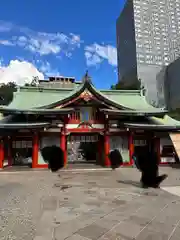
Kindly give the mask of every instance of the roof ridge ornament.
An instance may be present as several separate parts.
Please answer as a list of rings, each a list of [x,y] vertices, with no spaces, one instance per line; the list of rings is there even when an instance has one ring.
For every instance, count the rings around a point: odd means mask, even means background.
[[[83,98],[86,102],[90,101],[93,97],[91,93],[86,89],[82,94],[81,92],[81,98]]]
[[[92,84],[91,78],[88,73],[88,70],[87,70],[83,78],[83,81],[81,82],[85,83],[87,82],[91,84]]]

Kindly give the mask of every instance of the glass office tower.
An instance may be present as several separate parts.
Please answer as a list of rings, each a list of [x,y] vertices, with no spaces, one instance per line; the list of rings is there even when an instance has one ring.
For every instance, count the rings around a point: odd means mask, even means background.
[[[126,0],[125,5],[117,21],[117,42],[118,68],[119,80],[125,81],[129,85],[134,81],[136,74],[147,90],[147,98],[152,103],[159,103],[163,106],[163,95],[164,81],[166,73],[166,66],[168,65],[179,57],[180,49],[180,0]]]

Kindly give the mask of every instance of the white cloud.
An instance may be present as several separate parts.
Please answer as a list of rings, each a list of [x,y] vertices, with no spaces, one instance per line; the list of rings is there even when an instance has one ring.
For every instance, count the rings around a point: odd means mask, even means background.
[[[39,67],[39,70],[44,73],[45,76],[48,77],[55,76],[53,77],[57,76],[61,76],[60,71],[59,73],[58,69],[56,69],[52,68],[52,67],[49,62],[46,61],[44,62],[40,60],[38,60],[37,62],[36,60],[36,65],[40,66]]]
[[[38,71],[38,69],[31,63],[26,61],[12,60],[11,60],[8,66],[4,66],[3,61],[0,61],[1,62],[0,67],[0,83],[3,83],[14,82],[18,85],[23,85],[26,83],[31,83],[33,77],[36,76],[43,80],[44,78],[44,76],[42,72]]]
[[[113,66],[117,66],[117,51],[115,47],[110,45],[100,45],[96,43],[93,44],[85,47],[85,52],[86,62],[88,66],[94,66],[99,64],[105,60],[107,60],[109,64]]]
[[[11,36],[10,38],[5,38],[0,40],[0,44],[5,45],[18,46],[23,48],[24,49],[34,53],[38,53],[40,55],[59,54],[64,53],[67,57],[73,51],[77,48],[79,48],[82,42],[79,35],[74,35],[76,34],[71,33],[67,35],[63,33],[59,32],[55,33],[39,32],[34,31],[28,28],[21,27],[13,24],[2,21],[0,21],[0,32],[6,32],[8,31]]]
[[[14,44],[7,40],[0,40],[0,44],[7,46],[13,46]]]
[[[85,54],[86,62],[88,66],[93,66],[99,64],[104,60],[96,54],[94,54],[88,51],[86,51]]]

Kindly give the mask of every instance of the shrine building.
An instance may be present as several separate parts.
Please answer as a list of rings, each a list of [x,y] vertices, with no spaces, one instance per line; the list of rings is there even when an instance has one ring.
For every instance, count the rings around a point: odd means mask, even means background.
[[[91,164],[109,167],[109,162],[108,153],[114,149],[118,149],[121,153],[123,160],[125,166],[133,166],[132,156],[134,152],[146,152],[150,141],[154,142],[159,158],[160,163],[174,162],[174,152],[179,156],[177,141],[177,135],[180,128],[180,123],[167,116],[167,110],[156,108],[148,104],[144,95],[143,90],[97,90],[92,83],[90,78],[87,73],[80,83],[73,78],[49,78],[49,80],[39,81],[39,85],[28,87],[20,87],[14,94],[12,102],[7,106],[1,106],[0,111],[3,116],[0,122],[0,169],[17,165],[27,165],[33,168],[47,168],[47,164],[41,155],[41,151],[44,147],[56,145],[62,149],[64,153],[64,162],[67,167],[70,164]]]

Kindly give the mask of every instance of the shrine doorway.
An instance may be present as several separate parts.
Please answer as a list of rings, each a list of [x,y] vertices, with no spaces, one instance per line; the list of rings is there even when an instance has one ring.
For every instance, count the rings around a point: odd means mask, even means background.
[[[99,153],[99,148],[101,140],[101,138],[99,134],[92,134],[85,133],[81,134],[70,134],[67,139],[67,163],[72,164],[88,164],[101,165],[101,157]]]
[[[32,165],[32,138],[23,139],[17,139],[12,141],[11,155],[12,161],[12,166],[27,166],[31,167]]]

